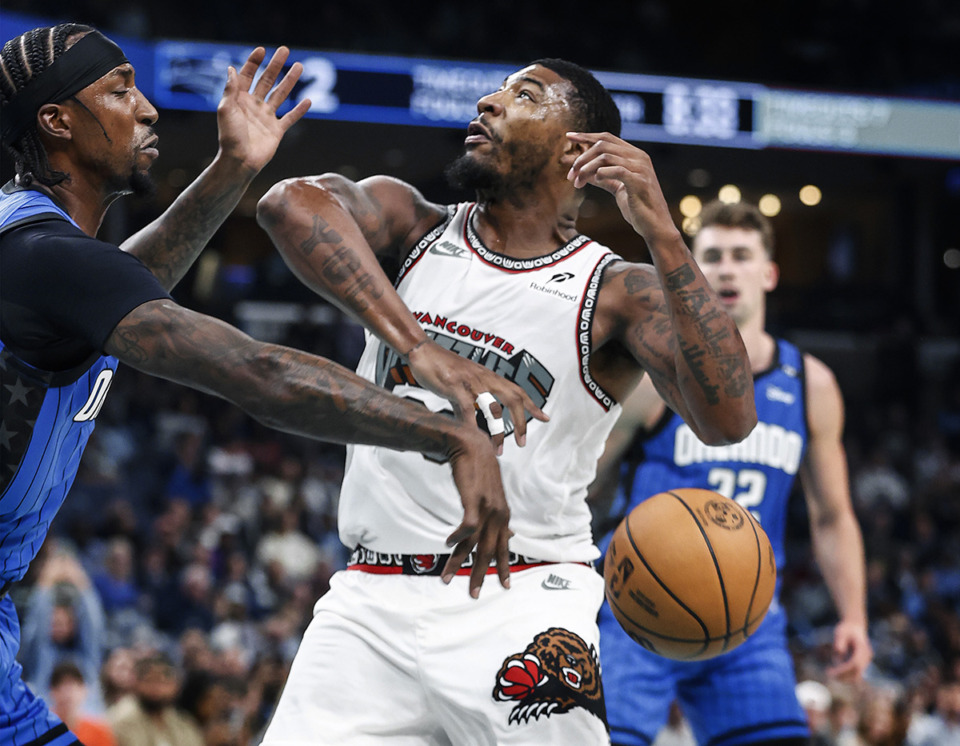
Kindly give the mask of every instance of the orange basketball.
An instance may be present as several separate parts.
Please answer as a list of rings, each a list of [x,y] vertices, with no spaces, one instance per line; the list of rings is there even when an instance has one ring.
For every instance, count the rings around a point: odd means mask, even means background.
[[[735,648],[757,629],[768,609],[775,589],[776,565],[773,551],[766,534],[751,514],[734,501],[707,489],[681,488],[654,495],[633,509],[618,526],[606,553],[604,569],[606,597],[615,617],[630,637],[649,650],[667,658],[690,661],[708,659]]]

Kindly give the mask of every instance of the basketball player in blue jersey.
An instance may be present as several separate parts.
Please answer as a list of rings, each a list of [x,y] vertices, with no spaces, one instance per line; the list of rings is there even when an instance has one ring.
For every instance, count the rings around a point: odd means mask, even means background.
[[[278,119],[277,114],[303,69],[297,62],[276,85],[288,52],[280,47],[254,86],[254,77],[265,57],[262,47],[253,52],[238,72],[231,67],[218,113],[219,151],[212,163],[158,219],[118,247],[95,239],[108,205],[120,195],[145,189],[151,164],[157,156],[156,110],[136,88],[133,68],[117,45],[90,27],[68,24],[33,30],[7,42],[0,53],[0,139],[16,166],[16,178],[0,192],[0,743],[4,746],[64,746],[77,740],[24,685],[15,657],[20,640],[16,612],[5,592],[23,576],[76,476],[79,461],[120,360],[139,369],[228,399],[265,424],[296,434],[340,442],[359,442],[420,451],[449,462],[463,501],[463,522],[448,537],[463,558],[476,545],[479,561],[493,562],[498,547],[506,544],[508,512],[492,442],[475,424],[435,414],[386,392],[329,361],[284,347],[256,342],[231,326],[176,305],[168,293],[234,207],[254,177],[272,157],[285,132],[311,105],[306,99]],[[540,412],[519,389],[485,370],[477,382],[506,402]],[[505,555],[495,557],[503,578],[509,573]]]
[[[467,126],[463,153],[449,171],[458,186],[475,191],[477,200],[454,205],[433,204],[411,185],[383,175],[355,182],[335,174],[292,179],[272,188],[258,206],[258,218],[293,269],[311,287],[360,318],[369,329],[357,372],[434,411],[475,405],[468,382],[480,368],[522,385],[551,419],[529,422],[524,449],[506,440],[499,461],[511,510],[511,591],[494,585],[464,602],[467,579],[440,572],[444,540],[457,500],[448,479],[425,458],[363,446],[349,448],[338,513],[339,536],[355,553],[317,604],[263,743],[267,746],[366,745],[373,743],[561,746],[609,743],[596,650],[603,581],[589,565],[600,555],[591,535],[586,492],[621,401],[646,371],[702,438],[717,445],[740,440],[755,425],[752,382],[736,327],[702,276],[671,218],[648,154],[619,138],[620,117],[610,93],[587,70],[565,60],[545,59],[526,66],[478,101],[476,118]],[[631,264],[576,230],[576,220],[588,184],[614,193],[623,216],[650,248],[654,264]],[[400,266],[395,285],[380,268],[378,257]],[[444,399],[426,390],[439,377],[449,393]]]
[[[873,657],[867,631],[863,544],[849,495],[846,459],[842,445],[843,403],[835,377],[823,362],[765,331],[765,296],[777,285],[778,271],[773,261],[773,236],[770,222],[753,205],[714,203],[704,208],[692,251],[701,269],[736,322],[747,349],[754,376],[758,425],[746,439],[735,445],[717,448],[704,445],[681,419],[667,407],[647,380],[627,400],[601,460],[601,473],[621,466],[624,488],[610,514],[616,519],[650,496],[676,487],[706,487],[736,500],[759,520],[774,547],[778,568],[783,568],[787,501],[798,472],[807,502],[814,552],[840,617],[832,639],[835,661],[828,675],[858,680]],[[777,588],[770,610],[756,633],[732,652],[704,662],[674,662],[649,652],[628,637],[605,604],[601,612],[601,655],[613,744],[625,746],[648,746],[666,721],[671,701],[677,698],[701,746],[731,746],[745,744],[808,744],[809,732],[794,692],[796,681],[786,638],[786,620]]]

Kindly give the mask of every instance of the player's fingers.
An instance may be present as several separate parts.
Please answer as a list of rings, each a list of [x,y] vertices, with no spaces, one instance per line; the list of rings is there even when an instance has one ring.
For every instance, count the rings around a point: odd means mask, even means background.
[[[498,455],[502,454],[502,447],[505,430],[502,407],[493,394],[488,391],[483,391],[476,396],[474,406],[483,419],[488,433],[494,440]]]
[[[273,55],[257,81],[253,91],[254,95],[261,99],[266,100],[267,95],[277,79],[289,55],[289,49],[284,46],[279,46]]]
[[[238,75],[245,90],[248,90],[266,54],[264,47],[256,47],[250,54],[238,73]]]
[[[303,69],[301,62],[295,62],[273,90],[271,91],[266,100],[275,110],[285,101],[301,76]]]
[[[475,557],[475,563],[470,575],[469,588],[469,592],[472,598],[477,599],[480,593],[480,589],[483,583],[490,564],[491,556],[491,552],[482,552],[478,551]]]
[[[458,547],[474,537],[467,548],[468,552],[476,541],[475,536],[480,528],[479,511],[477,507],[477,503],[480,498],[476,497],[468,501],[465,495],[464,504],[464,514],[461,522],[457,528],[448,536],[446,542],[448,547]],[[458,550],[455,548],[454,553],[456,554]]]
[[[579,132],[572,131],[565,133],[567,138],[573,141],[585,143],[592,145],[601,142],[606,142],[610,143],[621,142],[621,139],[608,132]]]
[[[279,120],[285,131],[302,118],[309,110],[312,104],[311,99],[305,99],[297,103],[295,107],[282,116]]]
[[[509,539],[512,533],[509,529],[505,529],[499,533],[496,560],[498,574],[501,585],[505,588],[510,589],[510,562]]]
[[[227,80],[224,91],[223,98],[228,98],[233,95],[238,86],[236,69],[232,65],[227,67]]]
[[[620,178],[628,178],[630,173],[626,159],[618,155],[607,153],[603,153],[579,166],[572,169],[574,186],[579,188],[589,183],[597,184],[603,179],[618,174]]]
[[[447,561],[441,574],[441,578],[443,582],[449,584],[452,579],[460,569],[470,554],[475,543],[475,540],[466,540],[455,545]]]

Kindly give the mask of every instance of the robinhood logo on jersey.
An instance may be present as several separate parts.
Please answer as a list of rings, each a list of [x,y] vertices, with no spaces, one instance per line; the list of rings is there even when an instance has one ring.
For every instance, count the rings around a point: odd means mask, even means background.
[[[422,324],[434,324],[452,333],[448,335],[429,328],[425,330],[440,346],[485,367],[522,388],[539,408],[543,408],[552,389],[555,378],[533,355],[522,349],[516,351],[513,345],[496,335],[444,317],[420,312],[414,314]],[[381,344],[378,353],[376,372],[376,382],[391,392],[397,385],[418,386],[409,368],[391,348]],[[507,436],[514,431],[509,412],[504,408],[503,417]],[[473,342],[481,342],[496,349],[489,349]],[[528,422],[532,416],[527,415]]]
[[[561,284],[574,277],[574,274],[570,272],[557,272],[542,285],[539,284],[534,281],[530,282],[529,287],[534,290],[548,294],[570,302],[579,302],[579,297],[576,293],[563,292]]]
[[[735,461],[759,464],[782,470],[788,474],[793,475],[797,473],[803,453],[803,441],[801,435],[777,425],[759,422],[747,438],[738,443],[722,446],[709,446],[700,441],[686,423],[676,429],[674,459],[677,466],[687,466],[694,463]]]

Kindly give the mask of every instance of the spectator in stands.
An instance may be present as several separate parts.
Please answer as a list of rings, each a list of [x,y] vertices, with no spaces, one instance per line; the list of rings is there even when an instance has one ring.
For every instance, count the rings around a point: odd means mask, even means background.
[[[22,627],[22,639],[19,658],[24,669],[24,676],[37,696],[45,698],[52,673],[59,662],[72,661],[81,671],[85,681],[97,682],[103,655],[104,615],[99,598],[82,566],[76,558],[54,546],[39,572]],[[90,688],[89,706],[95,711],[103,706],[98,686]]]
[[[302,581],[309,580],[321,561],[320,552],[315,542],[299,530],[300,509],[294,505],[280,511],[275,529],[263,537],[258,545],[256,553],[258,561],[266,568],[270,568],[272,574],[283,586],[288,587]]]
[[[154,746],[165,743],[175,746],[204,746],[203,735],[193,719],[175,706],[181,685],[180,678],[168,657],[160,654],[152,654],[138,661],[135,668],[136,678],[133,705],[117,709],[116,705],[108,713],[117,741],[117,746]]]
[[[937,692],[935,712],[918,727],[909,729],[909,746],[960,746],[960,681],[950,681],[941,685]]]
[[[123,698],[132,694],[135,682],[135,675],[134,671],[135,659],[133,652],[129,648],[119,647],[111,651],[102,665],[99,678],[104,704],[108,709],[114,705]]]
[[[175,636],[190,628],[196,628],[208,633],[215,623],[212,607],[212,574],[206,566],[195,561],[184,569],[180,577],[180,582],[170,589],[156,610],[156,619],[159,629]]]
[[[52,711],[61,719],[84,746],[115,746],[116,742],[112,730],[106,721],[89,715],[84,706],[89,692],[80,668],[70,661],[57,664],[54,668],[49,683],[49,699]]]

